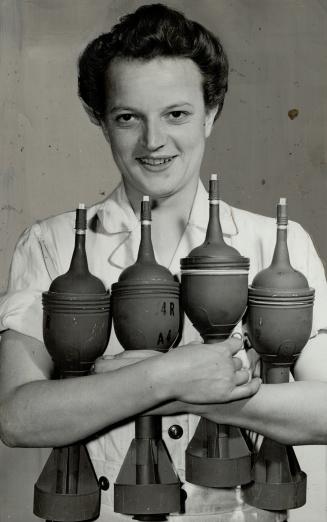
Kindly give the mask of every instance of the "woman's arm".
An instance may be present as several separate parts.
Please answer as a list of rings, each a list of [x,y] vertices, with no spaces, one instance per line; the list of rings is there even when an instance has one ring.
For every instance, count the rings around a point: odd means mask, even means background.
[[[66,445],[85,438],[113,424],[163,403],[175,399],[187,402],[218,402],[246,397],[256,392],[260,384],[258,380],[247,384],[248,372],[242,371],[237,358],[233,357],[240,348],[240,340],[232,339],[218,345],[192,345],[176,348],[167,354],[151,357],[131,365],[122,367],[110,372],[62,380],[51,380],[52,362],[41,342],[13,331],[8,331],[3,334],[0,352],[0,436],[9,446],[30,446],[41,447]]]
[[[192,406],[192,412],[200,414],[214,421],[243,427],[255,431],[280,442],[293,445],[312,444],[327,444],[327,334],[321,333],[307,343],[296,364],[294,371],[294,378],[298,381],[282,384],[262,385],[257,394],[250,398],[225,404],[207,406],[206,411],[201,412],[199,406]]]
[[[256,395],[250,398],[226,404],[209,405],[201,413],[199,406],[192,407],[192,412],[200,414],[215,422],[239,426],[254,431],[284,444],[296,445],[311,444],[327,444],[327,383],[317,382],[295,382],[286,384],[262,385]]]

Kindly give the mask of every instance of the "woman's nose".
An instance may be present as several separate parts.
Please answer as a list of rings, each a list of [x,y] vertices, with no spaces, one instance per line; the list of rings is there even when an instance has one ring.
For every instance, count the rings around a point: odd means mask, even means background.
[[[164,128],[163,123],[157,120],[155,121],[149,121],[145,123],[143,134],[143,144],[149,151],[153,151],[159,149],[165,145],[167,137]]]

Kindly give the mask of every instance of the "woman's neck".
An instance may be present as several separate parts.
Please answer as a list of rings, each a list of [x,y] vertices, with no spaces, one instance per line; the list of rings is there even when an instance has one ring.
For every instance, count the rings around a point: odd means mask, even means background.
[[[188,222],[198,185],[198,177],[190,182],[182,190],[163,198],[151,198],[152,206],[152,240],[156,256],[159,263],[169,267],[179,244]],[[126,194],[136,215],[139,216],[143,194],[138,193],[134,190],[131,190],[125,185]]]
[[[163,197],[156,198],[150,195],[150,199],[152,204],[152,215],[153,221],[164,219],[168,219],[173,216],[176,221],[183,221],[187,223],[196,193],[198,185],[199,178],[197,177],[189,181],[189,183],[176,192]],[[144,195],[149,195],[138,191],[129,185],[124,184],[126,193],[132,207],[136,216],[140,215],[141,202]]]

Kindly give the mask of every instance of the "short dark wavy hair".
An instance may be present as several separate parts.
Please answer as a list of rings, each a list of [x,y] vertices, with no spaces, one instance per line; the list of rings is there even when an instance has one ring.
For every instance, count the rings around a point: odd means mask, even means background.
[[[135,12],[123,16],[109,33],[102,34],[87,45],[78,62],[79,73],[78,82],[78,92],[86,110],[94,122],[100,124],[104,121],[106,109],[106,72],[111,61],[115,58],[149,60],[159,57],[189,58],[196,63],[202,75],[204,102],[207,109],[218,107],[216,119],[221,112],[228,86],[228,59],[219,39],[208,30],[198,23],[187,19],[183,14],[162,4],[158,3],[139,7]]]

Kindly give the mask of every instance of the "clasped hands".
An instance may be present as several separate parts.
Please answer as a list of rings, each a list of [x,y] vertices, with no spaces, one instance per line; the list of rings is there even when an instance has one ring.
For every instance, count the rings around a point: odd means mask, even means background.
[[[156,370],[162,385],[169,391],[167,395],[171,401],[179,401],[196,405],[205,404],[223,403],[247,398],[255,394],[259,388],[262,381],[257,377],[252,378],[251,369],[244,367],[238,352],[243,348],[242,338],[231,337],[220,343],[208,344],[192,343],[175,348],[164,354],[155,351],[145,350],[133,350],[121,352],[117,355],[104,355],[96,360],[93,372],[97,374],[115,371],[130,365],[143,363],[150,360],[155,363]]]

